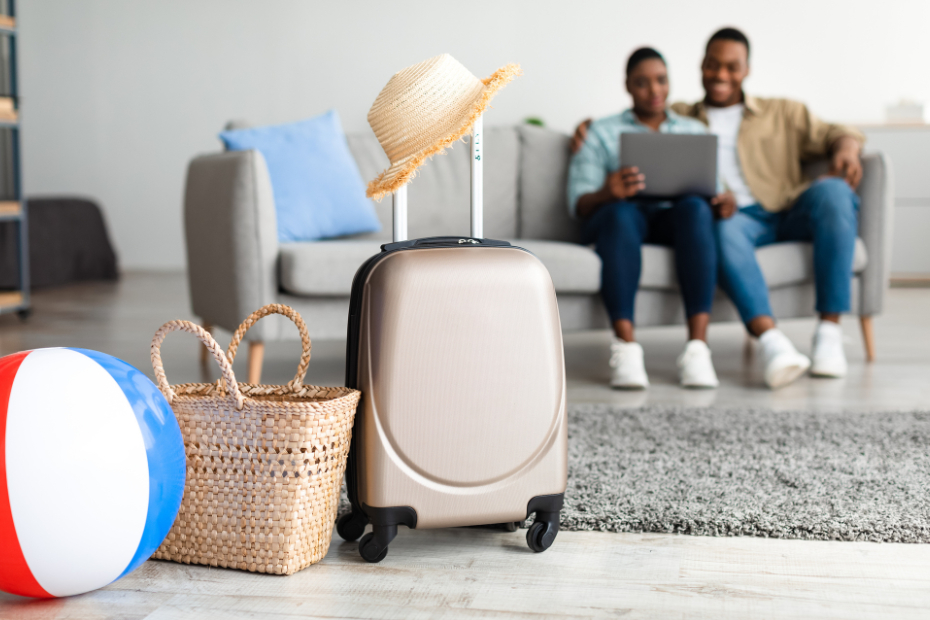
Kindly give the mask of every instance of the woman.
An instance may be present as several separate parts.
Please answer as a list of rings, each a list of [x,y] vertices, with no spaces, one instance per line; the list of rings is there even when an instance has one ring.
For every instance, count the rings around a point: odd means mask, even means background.
[[[640,48],[629,57],[626,69],[626,88],[634,105],[622,113],[594,121],[587,129],[586,136],[573,157],[569,172],[568,192],[570,209],[575,216],[583,220],[583,244],[593,244],[602,261],[601,294],[613,325],[615,337],[611,347],[611,385],[616,388],[643,389],[649,385],[644,363],[642,347],[634,340],[634,303],[641,272],[641,247],[644,242],[674,247],[677,273],[687,318],[689,339],[678,361],[680,380],[683,387],[716,388],[718,381],[706,342],[706,333],[716,284],[717,262],[713,233],[713,213],[704,197],[688,196],[664,202],[636,198],[647,187],[647,178],[634,166],[619,168],[620,133],[629,132],[654,132],[688,134],[706,134],[706,127],[699,121],[677,115],[666,106],[669,89],[667,68],[663,57],[653,48]]]

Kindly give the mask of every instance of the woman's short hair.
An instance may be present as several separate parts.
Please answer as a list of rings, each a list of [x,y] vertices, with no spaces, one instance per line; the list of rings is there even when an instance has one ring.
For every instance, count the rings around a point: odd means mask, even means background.
[[[626,67],[626,77],[628,78],[636,67],[645,60],[652,59],[658,59],[664,64],[666,64],[662,55],[652,47],[644,47],[636,50],[629,56]]]

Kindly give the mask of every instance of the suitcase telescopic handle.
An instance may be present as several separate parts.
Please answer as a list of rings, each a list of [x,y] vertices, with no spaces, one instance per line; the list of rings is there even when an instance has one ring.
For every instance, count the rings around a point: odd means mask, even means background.
[[[393,194],[393,242],[407,241],[407,186],[403,185],[396,190]]]
[[[470,142],[471,159],[471,237],[480,239],[484,237],[483,230],[483,166],[482,155],[484,138],[483,133],[483,121],[480,115],[473,124],[472,138]]]
[[[471,237],[479,239],[483,238],[483,132],[483,119],[480,115],[473,124],[470,145],[470,196],[471,214],[470,221]],[[403,185],[393,193],[393,239],[394,243],[402,242],[408,240],[407,211],[407,186]]]

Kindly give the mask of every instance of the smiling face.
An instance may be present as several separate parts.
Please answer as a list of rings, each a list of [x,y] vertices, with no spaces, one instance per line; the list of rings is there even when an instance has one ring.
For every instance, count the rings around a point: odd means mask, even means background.
[[[730,40],[714,40],[709,45],[702,66],[702,80],[706,95],[706,103],[713,106],[724,107],[737,104],[742,101],[742,82],[749,75],[748,48],[742,43]]]
[[[626,81],[626,87],[633,100],[633,109],[646,116],[653,116],[664,112],[669,91],[669,85],[666,64],[658,58],[649,58],[638,63],[632,70]]]

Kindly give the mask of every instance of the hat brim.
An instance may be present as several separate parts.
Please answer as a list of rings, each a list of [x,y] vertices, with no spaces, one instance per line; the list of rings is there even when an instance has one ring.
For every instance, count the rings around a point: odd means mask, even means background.
[[[462,117],[461,121],[455,125],[457,128],[430,146],[415,154],[395,162],[386,170],[368,184],[366,195],[377,200],[395,191],[412,180],[418,168],[434,155],[441,153],[469,132],[477,118],[483,114],[496,93],[516,77],[522,74],[519,64],[508,64],[495,72],[488,78],[481,81],[486,85],[469,110]]]

